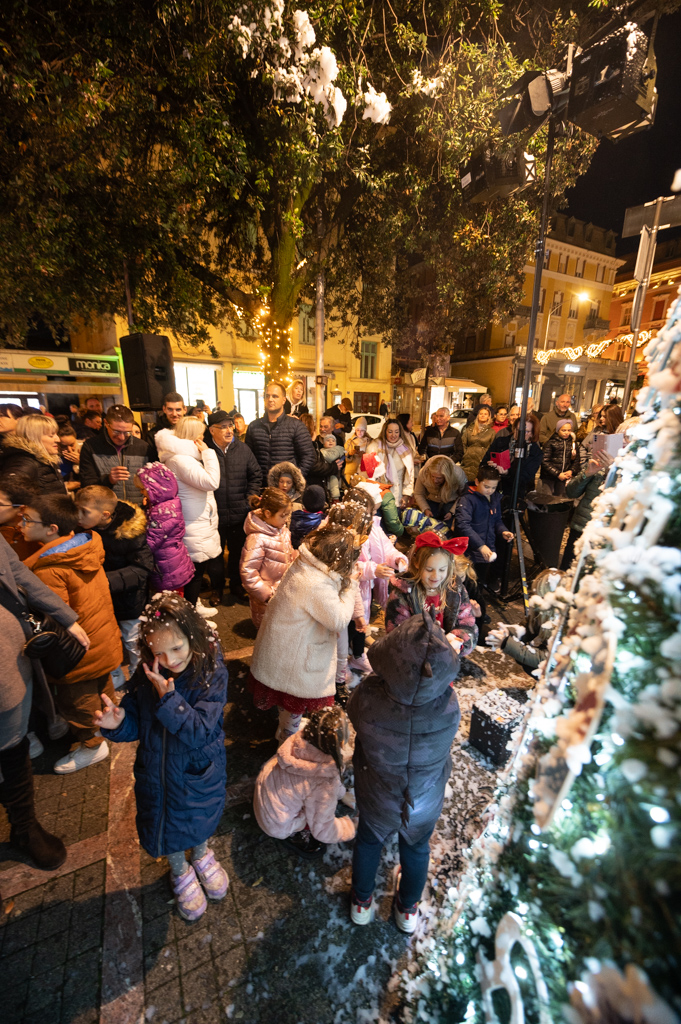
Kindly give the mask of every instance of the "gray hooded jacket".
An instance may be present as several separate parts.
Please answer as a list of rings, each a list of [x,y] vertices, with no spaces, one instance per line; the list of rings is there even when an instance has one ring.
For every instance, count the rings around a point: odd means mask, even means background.
[[[446,784],[451,771],[450,748],[460,721],[459,703],[452,684],[458,675],[460,663],[440,628],[425,611],[410,618],[369,648],[368,655],[373,671],[353,692],[347,710],[357,734],[353,761],[357,802],[361,817],[382,841],[397,830],[412,845],[431,832],[441,812]]]

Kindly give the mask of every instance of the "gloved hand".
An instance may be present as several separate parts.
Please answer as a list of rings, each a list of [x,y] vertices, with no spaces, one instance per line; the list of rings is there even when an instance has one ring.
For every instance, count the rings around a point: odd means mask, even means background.
[[[525,634],[525,627],[518,625],[498,622],[496,629],[488,631],[485,642],[493,651],[499,649],[507,638],[512,635],[519,639]]]

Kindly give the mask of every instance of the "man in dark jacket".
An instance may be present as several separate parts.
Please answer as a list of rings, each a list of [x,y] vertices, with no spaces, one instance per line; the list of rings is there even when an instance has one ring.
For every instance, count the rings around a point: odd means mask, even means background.
[[[86,440],[97,435],[100,431],[102,426],[102,414],[96,410],[92,409],[86,409],[80,422],[75,425],[76,435],[79,440]]]
[[[428,459],[437,455],[444,455],[450,457],[456,463],[460,463],[463,456],[463,446],[460,433],[455,427],[449,425],[449,410],[443,406],[435,414],[435,423],[427,427],[419,445],[419,453]]]
[[[107,410],[103,429],[100,434],[84,442],[80,456],[80,480],[83,487],[95,485],[112,488],[119,499],[141,506],[143,495],[133,482],[136,474],[149,460],[149,448],[146,442],[135,437],[132,430],[134,418],[130,408],[120,405],[114,405]]]
[[[336,423],[340,425],[345,434],[352,432],[352,401],[348,398],[343,398],[339,404],[327,409],[324,415],[333,419],[335,425]]]
[[[572,397],[566,393],[556,397],[553,409],[543,415],[540,425],[539,442],[542,446],[554,434],[558,421],[565,418],[572,420],[573,431],[576,435],[577,429],[577,418],[571,407]]]
[[[121,632],[121,638],[129,654],[131,677],[138,665],[137,635],[139,618],[149,598],[150,577],[155,567],[153,556],[146,539],[147,519],[141,508],[124,501],[119,501],[110,488],[91,486],[79,490],[75,496],[79,525],[86,530],[95,530],[101,538],[105,554],[103,567],[108,579],[115,616]],[[121,666],[112,673],[113,686],[118,689],[124,685],[125,679]]]
[[[277,381],[269,381],[264,392],[266,415],[251,422],[246,433],[246,443],[253,452],[265,478],[273,465],[286,460],[298,466],[304,477],[315,462],[315,451],[309,432],[300,420],[294,417],[287,417],[284,412],[286,393],[284,385]]]
[[[251,495],[258,494],[262,485],[262,473],[254,455],[250,448],[235,437],[233,420],[226,412],[220,411],[209,415],[208,427],[204,436],[207,445],[216,451],[220,467],[220,484],[214,491],[219,520],[218,526],[223,550],[226,543],[228,551],[227,573],[229,577],[231,594],[236,597],[244,597],[239,568],[240,559],[245,539],[243,524],[250,510],[249,499]]]
[[[357,925],[371,922],[375,878],[384,841],[398,831],[401,870],[394,905],[395,919],[400,930],[410,933],[416,929],[418,905],[427,876],[429,857],[429,840],[443,806],[445,787],[452,768],[450,748],[460,721],[460,710],[453,684],[458,675],[460,663],[441,628],[426,611],[407,620],[370,647],[368,655],[373,671],[353,692],[346,710],[357,733],[353,761],[359,821],[353,857],[351,918]]]
[[[156,424],[149,430],[146,438],[150,451],[150,461],[159,461],[155,438],[157,433],[163,429],[173,430],[181,418],[185,417],[186,409],[183,397],[177,392],[170,392],[163,398],[162,412],[158,415]]]

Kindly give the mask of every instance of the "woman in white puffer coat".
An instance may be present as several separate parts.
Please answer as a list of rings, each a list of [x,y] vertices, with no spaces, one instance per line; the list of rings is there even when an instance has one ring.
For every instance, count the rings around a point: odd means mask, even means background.
[[[224,562],[218,527],[218,515],[214,492],[220,481],[220,469],[217,453],[203,442],[204,424],[192,417],[185,417],[177,423],[174,431],[163,429],[154,436],[160,461],[172,471],[178,480],[178,489],[185,525],[184,542],[195,568],[195,576],[184,588],[184,597],[193,604],[197,603],[202,588],[204,572],[208,574],[213,591],[212,600],[221,601],[224,587]]]

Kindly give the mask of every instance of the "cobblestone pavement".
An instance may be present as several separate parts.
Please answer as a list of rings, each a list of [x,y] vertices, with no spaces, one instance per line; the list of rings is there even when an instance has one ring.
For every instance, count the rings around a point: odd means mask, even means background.
[[[399,1019],[398,975],[418,948],[418,941],[399,934],[391,918],[391,879],[396,849],[388,848],[378,883],[379,915],[373,926],[359,930],[349,925],[347,900],[350,847],[330,846],[322,862],[302,862],[259,831],[250,802],[253,780],[263,762],[275,752],[276,715],[254,710],[245,688],[254,631],[246,607],[237,604],[219,609],[218,626],[231,675],[225,721],[228,767],[228,804],[212,846],[232,879],[225,901],[210,905],[202,921],[188,925],[173,910],[166,863],[147,856],[136,843],[131,782],[132,747],[115,744],[109,760],[69,776],[54,776],[51,764],[67,750],[67,742],[45,743],[45,753],[34,762],[38,813],[43,825],[61,837],[70,849],[66,864],[56,873],[43,873],[14,858],[4,811],[0,808],[0,891],[6,903],[0,931],[3,1024],[172,1024],[207,1024],[229,1020],[284,1024],[328,1024]],[[460,679],[459,692],[464,715],[456,749],[451,791],[434,843],[429,898],[451,882],[460,864],[460,852],[474,833],[479,815],[491,793],[494,779],[490,766],[465,743],[473,700],[492,685],[527,688],[530,681],[501,655],[484,652],[472,656],[479,666],[476,676]],[[505,617],[518,622],[518,608],[512,605]]]

